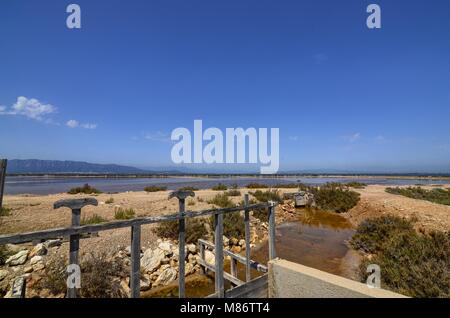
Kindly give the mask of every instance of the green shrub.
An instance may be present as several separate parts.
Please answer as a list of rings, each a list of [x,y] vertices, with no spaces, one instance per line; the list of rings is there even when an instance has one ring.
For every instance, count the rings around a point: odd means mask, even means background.
[[[182,187],[177,190],[181,191],[198,191],[199,189],[195,187],[191,186],[184,186],[186,187]]]
[[[217,191],[224,191],[228,189],[229,188],[225,185],[221,183],[218,184],[212,187],[212,190]]]
[[[7,248],[6,246],[0,245],[0,265],[3,265],[6,261],[12,254]]]
[[[226,190],[225,194],[230,197],[234,197],[241,196],[241,192],[239,190],[235,189],[232,189],[227,191]]]
[[[263,189],[268,188],[268,186],[264,184],[256,183],[251,183],[247,185],[246,188],[251,189]]]
[[[190,198],[187,202],[187,205],[190,206],[195,206],[196,202],[195,204],[195,200],[191,199]]]
[[[268,201],[282,202],[283,200],[278,190],[270,190],[264,191],[258,190],[254,192],[250,192],[250,194],[254,197],[260,202],[270,202]]]
[[[225,193],[220,193],[216,195],[212,199],[207,201],[207,203],[212,204],[219,207],[224,208],[236,206],[234,204]]]
[[[351,246],[356,249],[361,250],[367,253],[375,253],[381,250],[384,243],[394,237],[401,233],[411,233],[415,232],[412,223],[404,218],[389,215],[387,216],[383,216],[378,218],[368,219],[360,223],[350,242]]]
[[[360,268],[361,280],[366,282],[367,276],[366,269],[368,264],[376,264],[380,266],[381,272],[382,287],[412,297],[450,297],[450,232],[433,232],[429,234],[419,234],[413,229],[412,222],[393,216],[383,216],[383,217],[367,220],[359,225],[356,233],[350,242],[352,246],[366,252],[375,253],[375,256],[362,262]]]
[[[83,187],[79,187],[73,188],[68,191],[68,194],[98,194],[102,193],[102,192],[95,188],[90,186],[89,184],[84,184],[84,186]]]
[[[186,235],[186,243],[197,243],[198,239],[202,238],[206,238],[208,233],[205,224],[205,218],[187,218],[185,223]],[[179,228],[179,222],[177,221],[160,222],[154,227],[153,231],[158,237],[174,240],[178,240]]]
[[[166,191],[167,189],[167,187],[163,186],[148,186],[144,188],[144,191],[149,192],[153,192]]]
[[[245,227],[244,218],[240,212],[234,212],[232,213],[227,213],[223,214],[223,233],[226,237],[230,238],[234,237],[235,238],[240,238],[245,236]],[[214,216],[211,216],[209,220],[211,229],[215,230],[214,229]]]
[[[93,214],[92,216],[87,218],[85,217],[84,216],[81,220],[81,225],[98,224],[103,223],[108,221],[108,220],[97,214]]]
[[[114,203],[114,198],[111,197],[105,201],[105,204],[110,204]]]
[[[114,212],[114,218],[117,220],[125,220],[134,218],[135,214],[134,210],[131,208],[125,208],[118,207],[120,208],[116,208]]]
[[[8,216],[12,213],[10,213],[12,209],[5,207],[1,207],[0,210],[0,217],[7,216]]]
[[[348,187],[358,189],[362,189],[366,187],[367,185],[368,184],[357,182],[349,182],[345,184]]]
[[[440,204],[446,205],[450,205],[450,191],[439,188],[436,188],[431,190],[427,190],[420,187],[416,187],[398,188],[400,187],[393,188],[389,187],[384,190],[387,192],[393,194],[405,196],[410,198],[424,200]]]
[[[350,190],[346,188],[342,185],[337,183],[328,183],[318,189],[311,187],[309,191],[313,193],[316,205],[320,209],[333,211],[339,213],[346,212],[355,206],[356,206],[360,199],[360,194],[354,191]]]

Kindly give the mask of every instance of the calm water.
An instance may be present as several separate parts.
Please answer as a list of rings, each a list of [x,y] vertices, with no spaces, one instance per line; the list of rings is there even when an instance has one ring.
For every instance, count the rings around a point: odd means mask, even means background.
[[[244,186],[251,182],[258,182],[270,185],[280,183],[291,183],[299,181],[306,184],[313,185],[319,185],[328,182],[344,182],[356,181],[371,184],[402,185],[429,184],[441,184],[450,183],[450,180],[408,179],[388,179],[360,178],[306,177],[261,178],[239,177],[205,178],[178,177],[158,178],[116,178],[94,177],[78,177],[30,176],[24,177],[20,176],[10,176],[6,178],[5,189],[5,194],[37,194],[42,195],[66,192],[71,188],[79,186],[87,183],[104,192],[142,191],[145,186],[152,185],[165,186],[171,190],[186,186],[193,186],[202,189],[210,188],[220,182],[229,185],[236,184],[239,186]]]

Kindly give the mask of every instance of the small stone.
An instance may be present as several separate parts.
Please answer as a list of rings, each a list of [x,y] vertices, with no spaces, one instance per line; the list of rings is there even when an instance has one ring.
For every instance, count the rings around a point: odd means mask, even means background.
[[[43,257],[41,256],[36,256],[32,257],[30,261],[30,265],[33,265],[37,263],[42,261],[43,259]]]
[[[228,246],[230,242],[230,240],[225,236],[223,236],[223,242],[224,246]]]
[[[127,256],[131,256],[131,246],[127,246],[125,249],[125,252]]]
[[[60,246],[62,242],[60,241],[62,240],[56,239],[54,240],[49,240],[44,243],[44,244],[46,248],[50,248]]]
[[[156,286],[163,286],[167,285],[173,281],[175,281],[177,277],[177,271],[174,269],[169,267],[169,268],[164,269],[158,277],[154,284]]]
[[[144,253],[143,257],[141,259],[141,267],[145,267],[143,268],[148,272],[152,272],[158,268],[161,264],[162,261],[165,257],[165,252],[158,248],[154,250],[150,249],[147,249]]]
[[[205,252],[205,262],[209,264],[210,265],[214,266],[215,264],[215,256],[211,251],[207,250]]]
[[[187,276],[193,273],[194,273],[194,265],[190,263],[186,263],[188,264],[185,264],[185,276]]]
[[[28,255],[28,250],[23,250],[8,258],[6,262],[4,263],[10,266],[13,266],[22,265],[26,262]]]
[[[168,256],[173,254],[172,245],[170,242],[166,241],[158,244],[158,248],[164,251],[165,255]]]
[[[28,267],[24,267],[24,273],[29,273],[33,272],[33,267],[31,266],[26,266]]]
[[[152,286],[150,278],[145,276],[141,278],[140,283],[140,291],[146,291],[152,288],[150,287]]]
[[[238,245],[239,241],[238,239],[233,237],[233,238],[230,239],[230,245]]]
[[[0,281],[1,281],[8,276],[9,272],[6,270],[0,270]]]
[[[247,244],[244,243],[246,243],[244,239],[240,239],[242,240],[239,240],[239,246],[243,247]]]
[[[41,256],[46,254],[47,253],[47,249],[44,245],[43,243],[40,243],[33,247],[33,248],[30,252],[30,253],[29,257],[32,258],[35,256]]]
[[[39,271],[45,269],[45,265],[41,262],[37,263],[32,266],[34,272]]]
[[[238,254],[239,253],[242,251],[241,247],[237,245],[236,245],[231,248],[231,252]]]
[[[196,245],[194,244],[188,244],[187,247],[188,251],[193,254],[195,254],[197,249]]]

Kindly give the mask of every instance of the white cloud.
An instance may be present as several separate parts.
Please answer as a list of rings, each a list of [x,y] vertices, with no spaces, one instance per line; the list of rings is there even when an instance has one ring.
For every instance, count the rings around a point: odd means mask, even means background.
[[[71,128],[75,128],[79,126],[79,122],[75,120],[71,120],[67,121],[66,125]]]
[[[16,103],[11,106],[8,111],[7,106],[0,106],[0,115],[18,115],[40,121],[47,120],[46,116],[56,112],[57,108],[50,104],[45,104],[34,98],[29,99],[23,96],[18,96]]]
[[[160,131],[155,132],[157,133],[146,133],[144,136],[145,139],[153,141],[170,142],[171,140],[169,134],[164,133]]]
[[[72,119],[72,120],[67,121],[66,126],[68,126],[70,128],[76,128],[91,129],[95,129],[97,128],[97,124],[87,123],[80,124],[77,120]]]
[[[356,133],[355,133],[349,136],[348,137],[349,142],[353,143],[360,139],[361,138],[361,134],[358,132]]]

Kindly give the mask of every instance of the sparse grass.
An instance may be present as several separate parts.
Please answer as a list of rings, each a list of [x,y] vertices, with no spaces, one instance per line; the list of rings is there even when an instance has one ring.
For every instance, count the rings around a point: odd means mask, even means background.
[[[368,184],[357,182],[349,182],[345,184],[347,187],[351,188],[360,189],[364,189],[367,185]]]
[[[6,261],[12,254],[7,248],[6,246],[2,245],[0,245],[0,265],[3,265]]]
[[[163,186],[148,186],[144,188],[144,191],[149,192],[153,192],[166,191],[167,189],[167,187]]]
[[[258,190],[254,192],[250,192],[250,194],[254,197],[260,202],[270,202],[268,201],[282,202],[283,200],[278,190],[270,190],[264,191]]]
[[[84,184],[83,187],[79,187],[73,188],[68,191],[68,194],[98,194],[102,193],[102,192],[95,188],[90,186],[89,184]]]
[[[200,202],[204,202],[204,199],[200,197],[197,197],[197,201]]]
[[[239,190],[235,189],[231,189],[227,191],[226,190],[225,194],[230,197],[236,197],[241,196],[241,192]]]
[[[220,183],[216,185],[211,188],[212,190],[217,191],[225,191],[229,188],[227,186],[221,183]]]
[[[11,210],[11,208],[3,207],[1,207],[0,210],[0,217],[9,216],[11,213],[12,208]]]
[[[232,207],[234,206],[234,204],[225,193],[220,193],[216,195],[212,199],[207,201],[207,203],[212,204],[221,208]]]
[[[135,217],[135,211],[131,208],[124,208],[118,207],[120,208],[116,208],[114,212],[114,218],[117,220],[124,220],[131,219]]]
[[[81,220],[81,225],[98,224],[103,223],[108,221],[108,220],[97,214],[93,214],[92,216],[85,218],[87,217],[83,217]]]
[[[105,204],[110,204],[114,203],[114,199],[115,198],[111,197],[105,201]]]
[[[317,207],[323,210],[327,210],[332,211],[339,213],[346,212],[355,206],[356,206],[360,199],[360,194],[354,191],[350,190],[341,184],[337,183],[328,183],[320,187],[320,190],[311,186],[309,190],[314,196],[315,201]]]
[[[198,239],[207,237],[208,232],[205,226],[205,218],[187,218],[185,223],[186,233],[186,243],[197,243]],[[169,239],[174,240],[178,240],[179,228],[179,222],[177,221],[160,222],[153,230],[154,233],[160,237]]]
[[[97,255],[89,254],[81,260],[81,275],[82,279],[81,288],[79,291],[80,296],[84,298],[117,298],[126,297],[122,291],[120,285],[120,281],[114,277],[126,277],[127,273],[121,262],[117,262],[103,254]],[[54,295],[65,294],[67,287],[66,283],[67,275],[66,273],[67,259],[59,257],[50,261],[45,270],[45,274],[37,285],[37,289],[48,289]]]
[[[380,266],[382,273],[382,287],[412,297],[450,297],[450,232],[435,232],[428,234],[420,234],[415,231],[410,221],[391,216],[386,216],[379,218],[366,220],[358,228],[356,233],[351,242],[352,246],[359,249],[377,253],[370,260],[366,258],[362,263],[360,268],[361,280],[365,281],[367,277],[366,269],[368,264],[376,264]]]
[[[246,188],[251,189],[264,189],[269,188],[269,186],[264,184],[256,183],[249,183],[251,184],[247,184]]]
[[[187,201],[187,205],[190,206],[195,206],[196,202],[194,201],[196,200],[190,199]]]
[[[420,187],[412,187],[402,188],[398,187],[394,188],[388,187],[385,191],[392,194],[400,195],[415,199],[424,200],[440,204],[446,205],[450,205],[450,190],[445,190],[440,188],[436,188],[431,190],[427,190]]]
[[[199,191],[199,189],[195,187],[191,186],[184,186],[186,187],[182,187],[177,190],[181,191]]]

